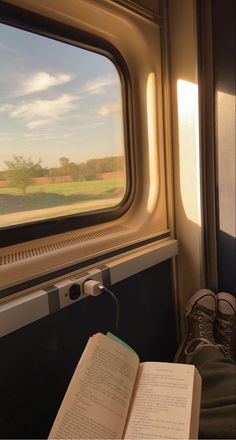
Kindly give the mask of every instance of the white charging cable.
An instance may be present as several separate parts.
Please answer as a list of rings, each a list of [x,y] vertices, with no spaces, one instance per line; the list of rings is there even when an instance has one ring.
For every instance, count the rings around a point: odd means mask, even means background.
[[[116,306],[116,318],[115,322],[116,328],[116,335],[118,335],[119,329],[119,304],[118,300],[116,296],[111,290],[104,286],[98,281],[91,279],[89,279],[84,282],[83,286],[83,290],[84,294],[92,296],[97,296],[103,292],[109,293],[115,302]]]

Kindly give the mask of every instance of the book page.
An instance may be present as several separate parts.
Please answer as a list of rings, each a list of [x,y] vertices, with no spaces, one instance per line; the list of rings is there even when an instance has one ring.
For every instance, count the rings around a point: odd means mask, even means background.
[[[201,391],[202,379],[197,369],[198,368],[195,368],[194,375],[194,385],[192,397],[192,412],[191,419],[190,434],[190,438],[192,439],[196,439],[198,438],[199,426],[200,413],[201,399]]]
[[[139,360],[137,355],[119,343],[99,333],[91,339],[82,360],[76,369],[70,385],[68,389],[48,438],[61,439],[117,439],[121,437],[123,431],[136,376],[139,364]]]
[[[125,431],[124,438],[131,439],[189,439],[191,416],[193,391],[194,375],[195,366],[191,365],[151,362],[147,362],[140,364],[129,414]],[[199,417],[199,407],[198,412],[195,417]]]

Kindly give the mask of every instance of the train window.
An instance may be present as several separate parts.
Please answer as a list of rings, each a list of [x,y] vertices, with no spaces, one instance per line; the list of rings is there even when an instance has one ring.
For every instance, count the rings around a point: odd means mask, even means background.
[[[98,53],[4,24],[0,24],[1,41],[0,46],[0,88],[1,92],[0,115],[0,228],[39,223],[44,224],[48,221],[69,218],[88,213],[118,211],[127,193],[127,171],[122,103],[122,91],[120,75],[113,62],[102,54]]]
[[[10,295],[21,290],[28,291],[38,285],[98,266],[147,246],[158,248],[159,262],[168,255],[170,232],[172,225],[172,161],[169,122],[168,90],[164,91],[166,59],[162,64],[161,19],[142,14],[141,8],[131,10],[118,2],[82,1],[78,2],[13,0],[0,2],[0,195],[0,295]]]

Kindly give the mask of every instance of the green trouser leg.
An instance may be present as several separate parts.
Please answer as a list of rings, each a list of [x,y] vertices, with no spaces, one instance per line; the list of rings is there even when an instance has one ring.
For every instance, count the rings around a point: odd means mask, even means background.
[[[197,368],[202,378],[202,394],[199,433],[199,438],[216,439],[216,438],[227,439],[236,439],[236,363],[230,359],[226,359],[219,349],[215,347],[203,347],[192,357],[192,362]]]

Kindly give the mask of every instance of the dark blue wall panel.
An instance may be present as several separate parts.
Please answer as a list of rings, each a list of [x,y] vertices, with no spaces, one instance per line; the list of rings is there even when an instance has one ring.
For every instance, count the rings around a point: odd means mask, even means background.
[[[236,146],[235,129],[235,123],[236,117],[235,102],[236,80],[235,73],[236,59],[235,0],[212,0],[213,26],[213,65],[215,96],[215,114],[217,166],[217,195],[218,217],[217,247],[218,259],[218,287],[220,291],[228,291],[236,295],[236,187],[236,157],[235,150]]]
[[[114,332],[115,310],[114,301],[107,293],[94,298],[85,299],[71,306],[0,339],[0,438],[46,438],[54,419],[73,372],[89,337],[93,334],[100,331],[105,333],[109,330]],[[168,261],[142,272],[112,287],[119,300],[120,306],[120,337],[133,347],[140,356],[140,360],[149,360],[172,361],[176,348],[176,333],[174,307],[172,292],[171,265]]]

